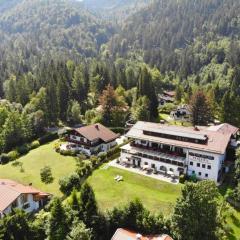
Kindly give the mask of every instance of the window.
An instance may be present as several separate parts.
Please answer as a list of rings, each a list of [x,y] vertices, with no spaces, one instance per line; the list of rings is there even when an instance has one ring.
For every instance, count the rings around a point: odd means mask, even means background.
[[[22,194],[20,200],[20,201],[22,205],[28,201],[28,197],[27,194]]]
[[[155,164],[151,164],[151,168],[155,168]]]
[[[15,200],[12,204],[12,208],[16,208],[17,206],[17,200]]]
[[[190,162],[190,165],[193,166],[193,162]]]
[[[200,167],[200,163],[197,163],[197,167]]]
[[[144,165],[148,165],[148,162],[144,162]]]
[[[204,164],[202,164],[202,168],[206,168],[206,165]]]
[[[192,174],[195,174],[195,171],[193,169]]]
[[[207,168],[210,169],[211,169],[211,165],[208,165]]]
[[[198,175],[201,176],[201,172],[199,172]]]
[[[205,174],[206,179],[208,176],[208,174]]]

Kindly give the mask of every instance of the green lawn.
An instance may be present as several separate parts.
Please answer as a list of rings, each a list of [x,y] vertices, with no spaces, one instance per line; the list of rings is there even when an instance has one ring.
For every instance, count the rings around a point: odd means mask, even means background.
[[[182,185],[174,185],[137,174],[132,173],[125,170],[118,169],[113,167],[111,167],[107,169],[99,169],[95,171],[91,177],[89,177],[88,181],[93,188],[100,208],[104,211],[109,210],[116,206],[123,205],[136,198],[140,199],[143,202],[144,206],[153,212],[162,211],[166,216],[172,212],[176,200],[180,195]],[[231,211],[233,212],[232,216],[228,217],[227,221],[230,229],[229,240],[237,240],[240,235],[240,212],[238,212],[231,207]],[[123,176],[124,180],[123,182],[116,182],[113,178],[117,175]]]
[[[112,167],[106,169],[99,169],[95,171],[91,177],[89,177],[88,181],[93,188],[99,205],[102,210],[106,210],[111,209],[116,206],[122,205],[136,198],[140,199],[147,208],[152,211],[160,211],[164,213],[170,213],[175,202],[180,193],[181,189],[181,185],[176,185],[164,182],[137,174],[132,173],[127,171]],[[113,178],[117,175],[123,176],[124,182],[116,182]]]
[[[6,165],[0,165],[0,178],[6,178],[14,180],[26,184],[32,183],[34,187],[46,192],[52,193],[52,194],[60,196],[61,194],[59,190],[58,180],[63,176],[68,175],[68,173],[73,172],[75,168],[75,161],[73,157],[62,156],[54,151],[54,142],[41,146],[38,148],[33,150],[26,155],[18,159],[21,163],[22,161],[23,165],[24,172],[20,172],[20,167],[13,167],[11,162]],[[40,169],[47,165],[52,168],[52,170],[54,181],[52,184],[47,185],[41,182],[40,177]]]
[[[232,207],[233,215],[229,217],[228,217],[227,221],[230,228],[229,240],[239,240],[240,234],[240,212],[235,210]]]

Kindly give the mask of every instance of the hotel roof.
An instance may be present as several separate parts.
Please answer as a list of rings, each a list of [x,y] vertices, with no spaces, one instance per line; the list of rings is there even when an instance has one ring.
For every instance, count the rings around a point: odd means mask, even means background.
[[[159,235],[153,235],[143,236],[135,232],[120,228],[118,228],[111,240],[144,240],[174,240],[171,237],[165,234]]]
[[[172,126],[155,123],[138,121],[129,131],[126,136],[132,138],[138,139],[171,145],[187,148],[203,151],[211,152],[213,153],[224,154],[232,135],[234,135],[239,129],[228,124],[223,124],[219,126],[209,127],[198,127],[197,130],[192,127]],[[155,136],[145,135],[142,131],[146,131],[166,134],[174,136],[186,137],[191,139],[202,140],[208,140],[204,143],[196,143],[185,141],[178,140]]]
[[[18,183],[11,180],[5,179],[0,179],[0,212],[3,211],[11,204],[22,194],[36,194],[42,196],[47,196],[50,194],[44,193],[36,189],[31,186],[26,186]]]

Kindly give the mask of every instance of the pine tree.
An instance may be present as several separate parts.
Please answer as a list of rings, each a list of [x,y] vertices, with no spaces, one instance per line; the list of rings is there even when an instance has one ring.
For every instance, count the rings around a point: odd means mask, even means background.
[[[218,199],[219,195],[218,190],[214,182],[208,181],[201,181],[196,184],[194,183],[187,183],[184,187],[182,191],[182,195],[177,201],[172,219],[173,230],[176,236],[176,239],[182,240],[186,239],[186,232],[187,234],[187,240],[199,240],[206,239],[217,240],[218,236],[219,230],[222,230],[222,226],[221,217],[219,216],[220,210],[218,203]]]
[[[111,125],[112,119],[112,114],[114,109],[117,105],[117,96],[112,86],[108,85],[106,89],[103,92],[99,99],[99,103],[101,104],[103,113],[102,112],[103,118],[103,122],[107,125]]]
[[[82,187],[80,193],[80,210],[81,208],[79,219],[83,220],[87,227],[91,227],[90,228],[96,225],[97,223],[96,221],[98,217],[98,209],[95,197],[93,190],[88,183],[85,183]]]
[[[239,97],[229,90],[224,95],[221,102],[220,111],[220,118],[222,122],[226,122],[237,126],[240,126],[240,112],[235,110],[240,108],[240,97]]]
[[[49,240],[61,240],[66,239],[66,236],[68,232],[68,227],[66,223],[66,217],[65,211],[62,206],[61,201],[59,198],[55,198],[53,201],[52,206],[50,212],[49,228],[48,231]]]
[[[190,102],[191,116],[191,120],[193,125],[207,125],[212,119],[212,112],[211,105],[207,97],[203,91],[199,90],[193,95]]]
[[[146,67],[143,67],[141,70],[140,76],[138,82],[138,97],[143,96],[147,96],[150,102],[150,106],[149,111],[150,109],[150,115],[152,119],[154,119],[158,117],[158,101],[152,81],[151,75]]]

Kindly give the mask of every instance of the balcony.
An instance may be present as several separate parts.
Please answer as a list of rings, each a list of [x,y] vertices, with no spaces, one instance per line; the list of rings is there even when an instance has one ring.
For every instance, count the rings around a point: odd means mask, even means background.
[[[182,152],[182,153],[175,151],[171,151],[167,149],[161,149],[157,147],[153,147],[145,146],[141,144],[137,144],[133,142],[132,143],[131,141],[130,146],[133,147],[141,149],[144,149],[149,151],[153,151],[159,153],[161,153],[169,155],[176,157],[179,157],[186,158],[186,154]]]
[[[185,164],[186,158],[184,157],[174,155],[160,152],[161,151],[152,151],[151,148],[147,148],[143,149],[144,148],[138,148],[134,147],[129,144],[126,145],[122,147],[122,152],[129,154],[134,157],[144,158],[168,164],[170,164],[181,167],[185,167]]]

